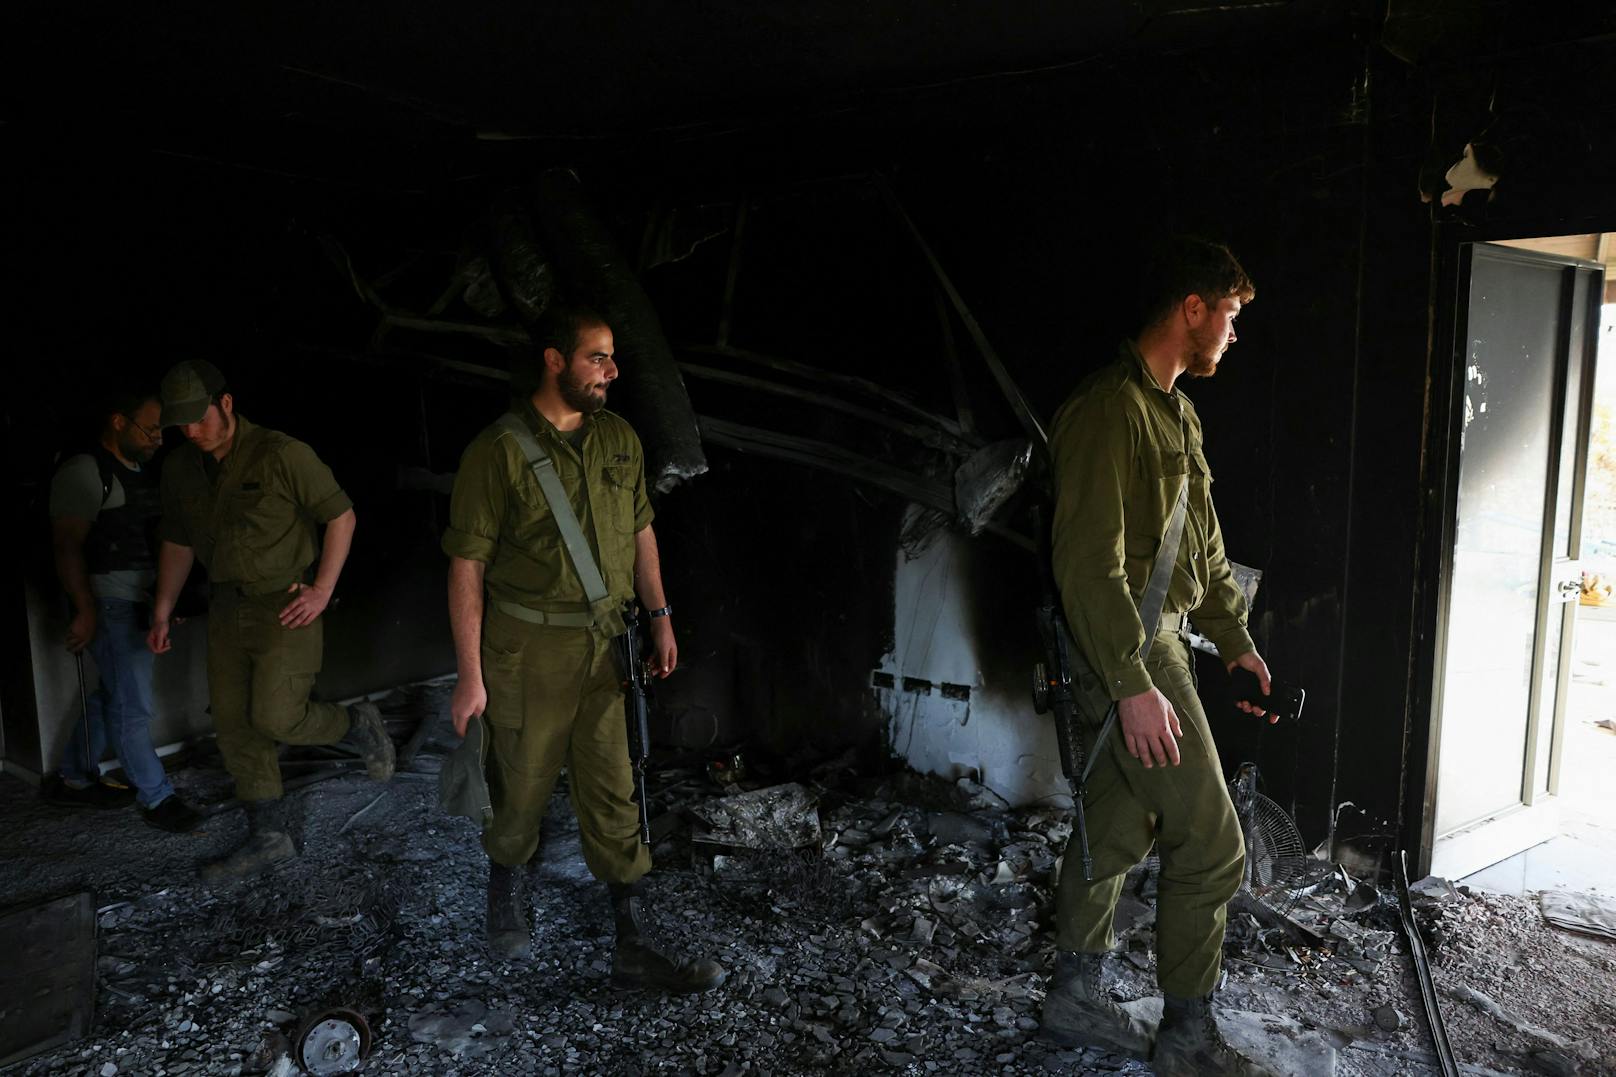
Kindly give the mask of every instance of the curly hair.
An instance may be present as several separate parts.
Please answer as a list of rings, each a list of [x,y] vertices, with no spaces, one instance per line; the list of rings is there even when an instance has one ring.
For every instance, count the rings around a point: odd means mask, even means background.
[[[1235,297],[1248,304],[1255,298],[1255,286],[1227,245],[1192,236],[1175,236],[1157,245],[1152,251],[1140,280],[1140,325],[1142,329],[1155,325],[1170,314],[1187,296],[1194,294],[1213,305],[1225,298]]]

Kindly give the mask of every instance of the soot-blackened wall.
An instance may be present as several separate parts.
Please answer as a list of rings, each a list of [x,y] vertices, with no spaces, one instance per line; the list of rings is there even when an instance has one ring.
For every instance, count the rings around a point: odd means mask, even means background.
[[[1216,379],[1186,385],[1204,421],[1219,510],[1231,557],[1265,570],[1253,632],[1275,670],[1309,689],[1309,713],[1299,726],[1260,727],[1233,711],[1216,687],[1221,674],[1207,661],[1202,682],[1226,764],[1257,760],[1276,799],[1294,809],[1309,838],[1322,838],[1340,799],[1366,799],[1354,774],[1339,790],[1337,748],[1341,728],[1380,730],[1396,752],[1404,720],[1396,708],[1362,714],[1343,693],[1341,658],[1354,547],[1364,546],[1388,589],[1404,589],[1412,539],[1394,527],[1354,528],[1358,510],[1352,482],[1365,341],[1362,262],[1375,226],[1399,233],[1407,244],[1391,263],[1407,311],[1424,311],[1424,209],[1406,186],[1395,203],[1388,192],[1398,167],[1380,165],[1373,139],[1374,73],[1367,49],[1345,42],[1286,61],[1241,67],[1243,79],[1226,81],[1219,72],[1239,59],[1197,57],[1164,71],[1122,65],[1075,81],[987,93],[948,112],[950,122],[883,123],[875,116],[850,129],[812,129],[790,143],[716,147],[711,158],[678,162],[697,187],[706,169],[740,167],[744,178],[711,176],[716,191],[740,195],[748,167],[765,187],[799,162],[833,159],[853,171],[883,171],[1045,421],[1080,378],[1110,359],[1131,325],[1133,272],[1150,239],[1173,230],[1199,232],[1231,243],[1257,282],[1258,294]],[[918,394],[946,385],[933,313],[897,300],[931,273],[891,217],[869,212],[856,183],[843,185],[842,205],[794,202],[850,265],[880,264],[886,281],[850,305],[823,282],[809,279],[792,299],[841,332],[842,347],[825,353],[825,365],[880,370],[882,380]],[[1398,402],[1417,411],[1424,356],[1423,331],[1382,342],[1384,365],[1404,371]],[[998,639],[1019,642],[1033,661],[1031,573],[1006,569],[997,578],[1024,591],[1029,616],[1006,619]],[[984,377],[976,388],[976,412],[1005,435],[1014,431],[1009,412]],[[1408,612],[1392,604],[1362,627],[1392,648]],[[1413,494],[1418,434],[1404,430],[1404,498]],[[853,214],[863,221],[863,243],[846,243],[829,223]],[[880,337],[858,331],[873,306],[889,316]],[[1005,545],[972,570],[977,579],[997,561],[1026,556]],[[1384,795],[1386,820],[1396,816],[1396,778]],[[982,372],[968,343],[961,344],[977,378]],[[907,346],[887,346],[895,322]],[[993,685],[1008,700],[1022,689]],[[1396,774],[1396,756],[1376,767]]]
[[[1136,256],[1154,234],[1186,229],[1229,241],[1259,287],[1219,376],[1187,387],[1202,416],[1230,555],[1265,570],[1254,633],[1276,672],[1309,688],[1309,711],[1300,726],[1257,727],[1207,694],[1226,764],[1254,758],[1310,839],[1322,838],[1339,812],[1343,836],[1384,847],[1419,814],[1433,513],[1429,433],[1445,421],[1426,388],[1445,369],[1427,343],[1447,300],[1433,284],[1432,264],[1461,234],[1434,234],[1433,221],[1476,216],[1501,235],[1597,230],[1581,208],[1611,165],[1611,121],[1593,107],[1609,52],[1571,45],[1504,59],[1456,56],[1416,68],[1343,31],[1270,49],[1119,55],[1055,76],[973,83],[727,136],[622,140],[568,153],[629,251],[651,206],[754,203],[738,269],[732,343],[867,377],[949,410],[930,273],[866,180],[884,174],[1044,418],[1127,331]],[[418,195],[321,184],[149,154],[129,154],[115,178],[89,153],[29,171],[21,201],[32,209],[25,248],[40,252],[21,294],[32,341],[6,412],[19,499],[30,497],[75,399],[106,370],[201,354],[232,370],[247,414],[307,438],[332,464],[359,504],[359,537],[332,626],[325,691],[337,695],[450,668],[442,595],[442,494],[396,488],[399,463],[442,474],[505,398],[499,382],[452,380],[438,368],[397,355],[356,363],[376,322],[319,251],[320,234],[406,256],[464,245],[498,188],[547,163],[494,150],[474,182],[413,176]],[[670,711],[691,712],[729,694],[726,714],[682,719],[691,742],[755,733],[781,753],[876,735],[867,677],[892,642],[892,570],[902,503],[835,477],[718,450],[713,473],[657,505],[690,671],[663,692]],[[1496,202],[1436,211],[1418,200],[1418,183],[1445,168],[1490,121],[1489,102],[1529,137]],[[674,344],[714,340],[730,242],[724,236],[646,278]],[[927,458],[856,423],[692,384],[694,403],[924,468]],[[979,420],[1000,435],[1015,427],[979,366],[968,375]],[[994,579],[993,562],[1022,556],[1008,547],[972,563],[972,580]],[[1007,619],[1004,646],[1033,648],[1027,620]],[[1030,592],[1031,574],[1017,568],[1002,578]]]

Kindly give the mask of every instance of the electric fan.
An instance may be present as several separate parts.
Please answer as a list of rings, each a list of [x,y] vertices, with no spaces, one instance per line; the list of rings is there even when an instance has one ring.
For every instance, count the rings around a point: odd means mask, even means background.
[[[1245,845],[1245,872],[1241,891],[1278,914],[1287,917],[1300,899],[1303,889],[1314,881],[1316,863],[1308,857],[1300,833],[1289,815],[1274,801],[1258,792],[1259,772],[1255,763],[1241,765],[1229,789],[1240,823]]]

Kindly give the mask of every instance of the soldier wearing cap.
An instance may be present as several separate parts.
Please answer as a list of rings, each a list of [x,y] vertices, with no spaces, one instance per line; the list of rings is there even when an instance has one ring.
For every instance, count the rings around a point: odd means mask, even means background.
[[[454,726],[464,736],[472,720],[486,721],[492,819],[482,837],[490,863],[486,937],[493,956],[514,959],[530,953],[531,929],[523,895],[526,867],[540,844],[542,819],[563,764],[569,768],[569,789],[588,866],[608,886],[617,932],[612,982],[687,993],[722,984],[726,970],[711,960],[673,960],[655,949],[642,930],[643,878],[652,864],[639,838],[621,686],[613,637],[622,630],[620,608],[637,594],[649,612],[652,669],[665,678],[678,661],[669,608],[666,604],[639,439],[626,421],[604,408],[608,388],[618,375],[611,330],[597,313],[560,303],[547,312],[540,334],[543,362],[538,389],[514,399],[509,414],[487,428],[465,449],[455,482],[443,547],[450,558],[449,598],[459,677],[450,707]],[[588,566],[579,566],[568,553],[568,537],[587,549]],[[567,506],[559,515],[546,495],[545,483]]]
[[[327,608],[351,546],[356,521],[351,501],[308,444],[252,423],[236,412],[222,372],[206,361],[186,361],[171,368],[161,383],[161,425],[181,427],[189,443],[176,450],[164,466],[161,488],[163,510],[157,584],[148,645],[156,655],[170,650],[174,603],[196,559],[209,572],[208,673],[211,706],[219,747],[248,815],[248,838],[230,855],[203,868],[204,879],[219,881],[256,874],[296,855],[277,759],[277,744],[332,744],[348,737],[363,754],[370,778],[387,781],[393,771],[394,749],[373,703],[346,708],[308,698],[322,661],[323,611]],[[317,534],[325,526],[323,549]]]

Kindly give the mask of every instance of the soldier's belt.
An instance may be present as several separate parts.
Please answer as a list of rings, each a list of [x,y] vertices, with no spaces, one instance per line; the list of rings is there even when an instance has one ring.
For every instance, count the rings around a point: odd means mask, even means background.
[[[245,583],[230,581],[213,581],[210,586],[210,594],[214,596],[250,598],[256,598],[282,592],[288,592],[293,584],[299,581],[300,577],[291,577],[278,581],[258,581]]]
[[[584,628],[594,627],[596,618],[588,611],[556,612],[548,612],[537,610],[504,600],[494,600],[493,605],[495,609],[516,619],[532,624]]]
[[[1161,614],[1157,631],[1178,633],[1188,625],[1189,616],[1187,612],[1165,612]]]

